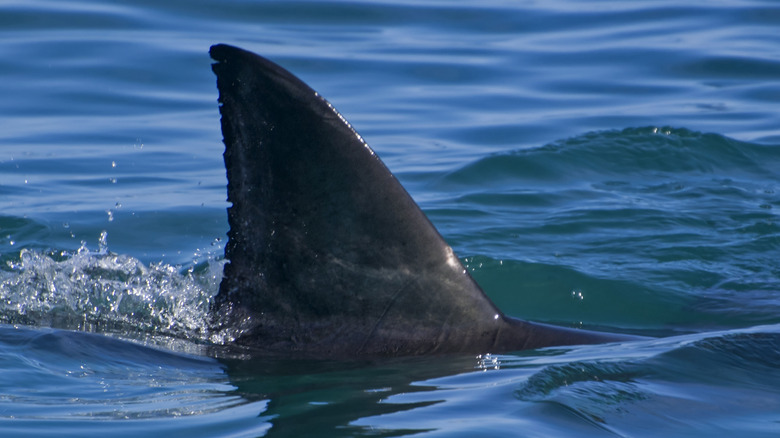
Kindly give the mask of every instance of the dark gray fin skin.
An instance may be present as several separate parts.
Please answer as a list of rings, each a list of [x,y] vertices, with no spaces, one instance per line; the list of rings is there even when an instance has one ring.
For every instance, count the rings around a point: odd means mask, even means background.
[[[210,51],[217,80],[228,183],[229,227],[224,274],[213,310],[223,325],[239,327],[242,334],[234,341],[274,355],[339,359],[458,353],[494,353],[557,345],[610,342],[627,339],[621,336],[535,324],[507,317],[489,300],[408,193],[352,127],[325,99],[285,69],[256,54],[228,45],[214,45]]]

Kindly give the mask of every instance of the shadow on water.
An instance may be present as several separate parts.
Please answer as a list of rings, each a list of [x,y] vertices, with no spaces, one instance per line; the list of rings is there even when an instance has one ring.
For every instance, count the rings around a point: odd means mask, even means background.
[[[111,336],[58,329],[0,325],[0,367],[5,371],[0,380],[5,395],[0,400],[0,430],[7,430],[3,420],[33,420],[20,429],[26,433],[41,434],[57,421],[86,421],[83,426],[91,433],[99,433],[106,423],[94,420],[120,420],[126,432],[148,426],[143,423],[178,418],[180,431],[193,427],[193,436],[211,436],[218,426],[220,435],[235,432],[241,436],[399,436],[422,432],[425,428],[377,430],[371,427],[352,424],[358,420],[411,410],[436,404],[439,400],[405,403],[386,400],[397,395],[436,391],[436,385],[415,383],[474,371],[480,362],[473,357],[419,358],[398,360],[337,362],[313,360],[290,360],[251,355],[250,351],[231,349],[208,347],[197,354],[185,353],[149,347]],[[212,358],[213,354],[230,357]]]
[[[358,361],[344,362],[309,360],[259,359],[220,359],[237,394],[249,401],[268,400],[265,411],[258,414],[273,426],[266,433],[266,437],[297,436],[398,436],[411,435],[433,429],[423,427],[419,428],[377,430],[372,427],[354,424],[357,420],[411,410],[439,403],[444,400],[431,400],[412,402],[387,402],[392,396],[437,390],[434,384],[420,382],[461,373],[473,372],[479,361],[473,357],[454,357],[397,359],[378,362]]]

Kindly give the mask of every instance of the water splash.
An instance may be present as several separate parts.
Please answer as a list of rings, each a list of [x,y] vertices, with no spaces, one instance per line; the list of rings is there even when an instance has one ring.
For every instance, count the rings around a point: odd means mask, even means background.
[[[98,251],[91,251],[84,242],[76,252],[44,252],[25,248],[20,251],[18,260],[6,262],[7,267],[0,272],[0,323],[52,327],[92,332],[109,333],[136,339],[160,338],[185,339],[191,342],[203,344],[220,341],[221,335],[212,335],[209,331],[211,302],[221,280],[223,262],[214,254],[197,253],[198,263],[188,268],[184,268],[160,262],[147,265],[132,256],[111,253],[108,249],[107,234],[104,230],[100,235]]]

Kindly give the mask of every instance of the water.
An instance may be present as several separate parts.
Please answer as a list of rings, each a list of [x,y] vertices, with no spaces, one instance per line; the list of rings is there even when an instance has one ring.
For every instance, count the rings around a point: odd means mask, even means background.
[[[493,434],[519,436],[776,436],[780,428],[780,228],[777,211],[780,207],[780,7],[774,2],[502,2],[240,2],[108,2],[0,1],[0,301],[0,433],[4,436],[342,436],[468,436]],[[226,227],[225,181],[215,84],[206,50],[217,41],[239,45],[282,63],[327,97],[360,132],[407,187],[493,300],[509,315],[547,322],[660,337],[644,342],[538,350],[513,354],[353,363],[307,362],[253,358],[219,347],[231,334],[208,332],[207,307],[219,284]]]

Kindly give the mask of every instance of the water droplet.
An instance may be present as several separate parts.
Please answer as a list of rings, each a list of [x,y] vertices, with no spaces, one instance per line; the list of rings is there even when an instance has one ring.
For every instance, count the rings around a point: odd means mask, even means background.
[[[99,242],[98,240],[99,250],[101,252],[106,252],[107,250],[107,237],[108,233],[105,230],[100,233]]]

